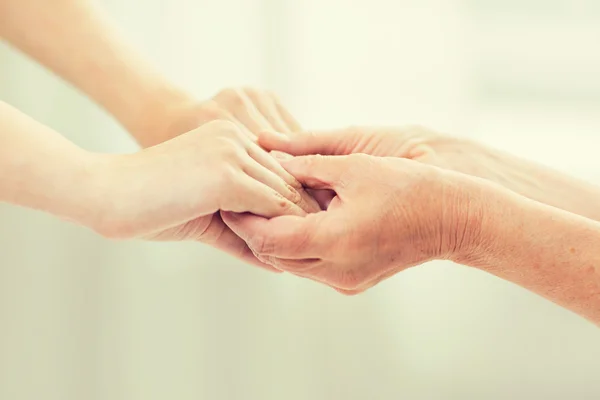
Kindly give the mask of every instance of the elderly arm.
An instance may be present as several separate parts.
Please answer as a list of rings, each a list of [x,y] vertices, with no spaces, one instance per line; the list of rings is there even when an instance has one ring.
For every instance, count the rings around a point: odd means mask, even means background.
[[[286,169],[309,188],[334,190],[336,195],[326,211],[304,217],[287,217],[267,219],[249,215],[224,214],[225,221],[262,260],[280,269],[327,284],[346,294],[359,293],[403,270],[436,259],[446,259],[481,269],[536,293],[600,325],[600,223],[526,198],[486,180],[400,158],[376,157],[356,154],[349,156],[318,156],[298,157],[282,162]]]
[[[544,297],[582,316],[600,326],[600,223],[507,192],[500,196],[490,196],[481,226],[481,240],[473,257],[458,256],[453,259],[457,262],[473,266],[519,285]]]

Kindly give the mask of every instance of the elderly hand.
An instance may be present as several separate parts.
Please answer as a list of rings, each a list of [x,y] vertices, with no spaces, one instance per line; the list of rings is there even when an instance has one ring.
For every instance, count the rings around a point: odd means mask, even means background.
[[[352,294],[361,292],[395,273],[430,260],[458,257],[464,258],[476,250],[483,201],[480,181],[471,177],[404,159],[382,158],[363,155],[345,156],[313,156],[299,157],[282,162],[283,166],[302,183],[311,189],[327,189],[335,191],[336,195],[326,211],[304,216],[285,216],[269,219],[248,214],[222,213],[225,223],[238,235],[245,240],[259,259],[282,270],[327,284],[343,293]]]
[[[299,215],[318,210],[318,205],[301,197],[298,192],[301,186],[278,162],[243,133],[239,127],[229,121],[215,121],[163,143],[134,154],[101,156],[94,165],[95,187],[107,194],[108,200],[103,203],[103,211],[92,227],[105,236],[112,238],[128,238],[141,237],[154,240],[198,240],[212,245],[250,262],[258,263],[243,241],[223,224],[218,211],[248,212],[265,217],[272,217],[289,214]]]
[[[358,127],[322,132],[300,132],[285,136],[270,132],[262,133],[258,142],[269,150],[277,150],[294,155],[316,154],[331,155],[343,155],[355,153],[364,153],[376,156],[409,158],[424,163],[490,180],[528,198],[600,221],[600,210],[597,206],[600,196],[600,189],[586,182],[581,181],[544,166],[483,145],[473,141],[444,135],[425,128],[415,126],[402,128],[368,127]],[[322,203],[327,203],[327,193],[315,193]]]
[[[441,134],[429,129],[417,126],[395,128],[387,127],[358,127],[322,132],[296,132],[287,137],[270,131],[261,133],[259,143],[269,150],[278,150],[294,155],[318,154],[327,155],[344,155],[356,153],[363,153],[375,156],[407,158],[444,168],[494,181],[522,194],[543,167],[488,147],[473,141]]]

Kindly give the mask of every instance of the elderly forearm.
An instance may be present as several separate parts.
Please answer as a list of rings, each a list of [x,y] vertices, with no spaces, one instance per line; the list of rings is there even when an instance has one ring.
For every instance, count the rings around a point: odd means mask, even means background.
[[[90,0],[54,0],[50,3],[46,0],[0,0],[0,36],[79,88],[110,113],[143,144],[149,142],[154,143],[160,141],[145,137],[146,116],[167,112],[168,104],[178,101],[186,101],[188,95],[168,82],[158,73],[133,49],[127,44],[103,12],[95,7]]]
[[[486,206],[487,210],[492,210],[482,224],[482,237],[487,238],[486,245],[479,251],[480,255],[467,260],[456,260],[460,262],[477,267],[528,289],[600,325],[600,223],[595,221],[511,194],[508,194],[498,199],[489,201]]]
[[[531,168],[531,163],[527,161],[522,164],[516,163],[521,176],[521,184],[515,187],[516,191],[528,197],[546,204],[598,221],[600,221],[600,187],[553,169],[537,164],[535,169]]]
[[[74,145],[52,130],[26,116],[5,103],[0,102],[0,201],[45,211],[64,218],[88,225],[97,217],[98,208],[94,206],[100,199],[90,188],[94,186],[93,157],[88,153]]]

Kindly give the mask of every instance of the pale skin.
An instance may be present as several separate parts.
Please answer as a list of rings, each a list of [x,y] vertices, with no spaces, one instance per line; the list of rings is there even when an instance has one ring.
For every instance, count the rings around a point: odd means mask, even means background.
[[[266,152],[255,143],[257,133],[265,128],[291,133],[301,127],[273,94],[249,88],[225,89],[210,99],[200,101],[162,76],[126,42],[104,13],[89,0],[55,0],[49,8],[46,0],[0,0],[0,36],[81,90],[114,117],[146,149],[134,154],[114,156],[91,154],[68,142],[56,132],[38,123],[6,104],[0,102],[0,201],[43,210],[84,225],[110,238],[138,237],[155,240],[195,240],[207,243],[245,260],[266,267],[254,257],[244,242],[222,223],[218,210],[227,209],[256,213],[265,216],[302,213],[318,210],[318,205],[303,189],[301,185]]]
[[[393,128],[353,128],[333,132],[292,134],[288,139],[266,131],[258,141],[270,149],[288,152],[298,157],[281,162],[288,171],[309,188],[330,192],[328,210],[304,216],[284,216],[270,219],[244,214],[223,213],[225,222],[246,241],[261,260],[285,271],[324,283],[345,294],[357,294],[404,269],[437,259],[445,259],[480,269],[524,287],[600,325],[600,223],[592,219],[598,190],[591,185],[554,174],[543,167],[520,159],[517,165],[510,165],[514,158],[473,143],[429,133],[421,135],[422,130]],[[544,184],[553,185],[553,177],[577,192],[574,196],[561,199],[552,199],[553,189],[549,187],[548,205],[543,203]],[[302,156],[313,152],[327,155]],[[536,183],[530,189],[526,181]],[[512,178],[511,171],[522,179]]]

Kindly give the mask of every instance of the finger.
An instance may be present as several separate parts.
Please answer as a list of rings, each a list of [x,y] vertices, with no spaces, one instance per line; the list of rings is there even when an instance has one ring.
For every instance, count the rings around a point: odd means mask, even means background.
[[[258,143],[268,150],[276,150],[291,154],[296,156],[301,155],[318,154],[327,155],[343,155],[350,154],[355,146],[357,136],[353,130],[346,129],[342,130],[338,130],[318,132],[295,132],[291,134],[284,134],[273,131],[263,131],[258,133]]]
[[[271,93],[271,96],[278,112],[278,113],[287,126],[290,132],[298,132],[302,131],[302,127],[299,123],[294,117],[287,109],[287,108],[283,106],[279,98],[275,94]]]
[[[272,97],[261,92],[256,91],[252,89],[244,89],[246,94],[255,106],[258,111],[272,127],[276,131],[287,133],[291,133],[290,129],[280,115],[277,107]]]
[[[289,215],[302,216],[306,215],[305,211],[292,201],[288,199],[274,189],[258,180],[247,175],[238,184],[240,189],[238,198],[234,198],[231,207],[222,207],[221,209],[225,211],[230,211],[239,213],[243,212],[247,212],[268,218],[273,218],[279,216]]]
[[[281,272],[280,270],[257,259],[245,242],[234,233],[223,221],[218,212],[212,215],[208,225],[198,224],[196,219],[181,225],[153,235],[149,238],[153,240],[168,241],[174,238],[198,241],[216,248],[246,262],[273,272]]]
[[[322,258],[327,248],[331,248],[331,238],[324,238],[318,226],[324,223],[318,214],[311,214],[305,217],[293,216],[285,216],[269,219],[249,214],[239,214],[222,212],[223,220],[231,229],[234,233],[243,239],[253,251],[263,256],[271,256],[290,259],[317,259]]]
[[[289,272],[293,274],[306,274],[307,272],[319,267],[323,264],[323,260],[314,258],[302,259],[298,259],[280,258],[272,256],[264,256],[269,265],[271,265],[282,271]]]
[[[300,207],[307,212],[315,212],[321,209],[318,203],[310,194],[306,192],[301,184],[290,173],[285,170],[277,160],[258,146],[259,145],[251,144],[248,147],[248,153],[254,160],[277,176],[288,185],[288,192],[291,192],[295,196],[292,198],[285,196],[294,202]]]
[[[261,131],[267,129],[273,129],[273,128],[243,91],[238,89],[233,89],[217,94],[214,99],[216,102],[226,109],[242,124],[251,132],[256,135]]]
[[[229,111],[223,110],[224,115],[225,115],[224,119],[226,119],[232,122],[249,138],[251,142],[256,143],[258,142],[258,136],[250,131],[247,127],[234,117]]]
[[[343,186],[342,179],[350,165],[348,157],[338,156],[327,156],[313,155],[311,156],[304,156],[298,157],[282,162],[282,166],[302,184],[311,189],[330,189],[334,190]]]
[[[202,242],[212,246],[248,263],[272,272],[281,273],[282,271],[270,265],[259,260],[244,241],[232,231],[229,227],[225,225],[221,218],[219,213],[216,213],[202,236],[203,236]]]
[[[246,174],[251,178],[271,188],[291,202],[295,204],[302,209],[308,211],[309,207],[304,203],[300,194],[297,190],[287,183],[279,176],[253,159],[251,159],[246,164],[243,169]]]

